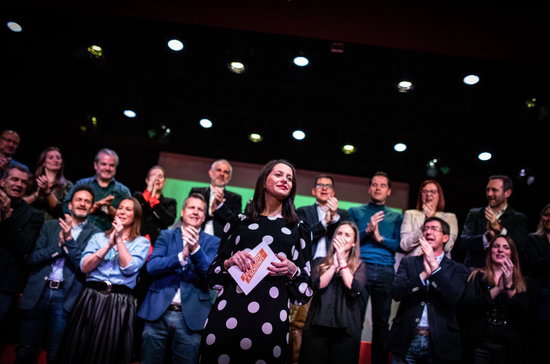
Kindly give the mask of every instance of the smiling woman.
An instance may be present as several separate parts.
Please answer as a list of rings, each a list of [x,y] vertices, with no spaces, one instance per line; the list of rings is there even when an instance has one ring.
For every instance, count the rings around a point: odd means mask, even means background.
[[[282,160],[274,160],[267,163],[262,169],[256,181],[254,196],[244,215],[235,213],[225,226],[218,254],[209,269],[208,276],[210,286],[218,291],[218,296],[210,313],[203,335],[201,347],[201,362],[205,363],[233,361],[251,363],[260,361],[272,363],[288,363],[287,336],[289,332],[289,302],[296,304],[305,304],[313,294],[309,286],[309,277],[311,272],[309,245],[311,241],[311,234],[309,228],[297,218],[294,208],[294,198],[296,191],[295,169],[289,162]],[[246,295],[228,273],[230,266],[253,275],[255,258],[250,253],[259,243],[266,243],[278,258],[267,267],[269,274],[264,278]],[[229,329],[232,335],[226,334]]]
[[[130,363],[132,354],[134,323],[136,308],[136,300],[131,292],[135,288],[139,271],[145,262],[150,244],[140,233],[140,228],[142,211],[139,202],[134,198],[123,199],[116,211],[116,215],[110,230],[94,234],[82,253],[80,268],[86,275],[86,288],[77,302],[67,328],[61,352],[61,362],[72,363]]]

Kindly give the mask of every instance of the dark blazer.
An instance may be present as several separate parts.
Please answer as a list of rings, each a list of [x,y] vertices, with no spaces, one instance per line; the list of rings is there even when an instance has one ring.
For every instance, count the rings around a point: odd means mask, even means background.
[[[228,216],[226,216],[216,211],[213,216],[209,215],[209,211],[207,211],[205,221],[202,226],[203,229],[205,225],[208,221],[213,219],[214,235],[220,238],[223,234],[223,228],[227,221]],[[242,212],[242,199],[241,195],[231,192],[224,188],[224,197],[225,199],[224,206],[228,207],[232,214],[234,212]],[[200,188],[196,187],[191,189],[189,194],[196,193],[203,195],[207,204],[207,210],[210,197],[210,187]]]
[[[467,214],[461,236],[458,240],[458,247],[465,257],[464,264],[468,267],[482,268],[485,264],[485,255],[486,251],[483,246],[483,235],[487,230],[487,221],[484,215],[484,211],[485,207],[471,209]],[[523,259],[524,253],[524,241],[528,235],[527,226],[527,216],[514,210],[509,206],[500,218],[501,224],[507,229],[507,234],[512,238],[516,245],[519,254]]]
[[[177,213],[177,203],[175,199],[165,197],[161,194],[159,200],[160,202],[152,208],[149,203],[143,197],[142,192],[137,192],[133,195],[140,203],[143,212],[143,216],[141,226],[141,234],[144,235],[148,234],[151,240],[151,244],[154,245],[161,231],[162,230],[167,229],[174,223]]]
[[[432,351],[438,360],[462,361],[462,354],[459,328],[457,320],[456,310],[465,286],[469,271],[465,266],[444,257],[440,264],[441,269],[429,277],[429,285],[425,286],[419,276],[423,269],[423,256],[403,257],[399,266],[397,274],[394,280],[392,293],[393,299],[400,302],[398,311],[393,323],[388,339],[389,351],[405,355],[413,338],[415,330],[422,316],[423,310],[427,304],[427,309]]]
[[[25,261],[26,257],[33,249],[40,232],[44,219],[44,215],[42,211],[38,210],[21,200],[20,202],[12,205],[13,211],[12,216],[0,223],[0,292],[12,294],[21,292],[24,286],[24,282],[26,279],[26,270]]]
[[[304,221],[309,225],[313,235],[312,246],[312,258],[316,250],[318,243],[321,237],[326,236],[327,240],[327,249],[338,224],[343,221],[348,220],[348,214],[347,210],[338,208],[338,213],[340,218],[337,222],[328,224],[326,229],[321,221],[319,221],[319,216],[317,210],[317,204],[312,204],[314,205],[302,206],[296,210],[300,220]]]
[[[29,310],[34,308],[40,297],[52,268],[52,264],[58,257],[65,257],[63,272],[65,301],[63,307],[67,312],[71,312],[74,305],[84,286],[85,279],[85,275],[81,272],[79,264],[81,258],[81,254],[91,236],[95,233],[100,232],[100,229],[89,223],[84,226],[76,241],[72,238],[65,243],[61,249],[58,245],[60,228],[58,220],[50,220],[44,223],[34,249],[27,259],[27,263],[32,272],[30,276],[24,291],[21,303],[21,309]]]
[[[182,317],[189,329],[195,331],[202,330],[209,313],[212,303],[206,279],[206,273],[218,250],[220,239],[201,231],[199,237],[200,249],[194,254],[190,256],[187,265],[182,268],[177,255],[183,250],[183,244],[181,228],[177,228],[173,230],[163,230],[158,239],[147,266],[147,270],[154,280],[138,312],[139,317],[148,321],[154,321],[160,318],[171,303],[176,291],[180,287],[182,311]]]

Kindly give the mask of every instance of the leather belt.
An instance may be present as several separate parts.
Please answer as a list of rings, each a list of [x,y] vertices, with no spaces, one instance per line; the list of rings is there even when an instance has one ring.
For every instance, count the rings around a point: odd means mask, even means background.
[[[170,304],[167,309],[169,311],[174,311],[178,312],[182,311],[182,309],[181,305],[174,304]]]
[[[119,293],[132,294],[132,290],[130,287],[123,285],[115,285],[108,281],[87,281],[85,286],[98,291],[104,294],[115,293]]]
[[[419,328],[415,329],[415,335],[426,336],[430,336],[430,334],[429,329],[422,329]]]
[[[46,283],[48,288],[56,290],[59,289],[63,288],[64,282],[64,281],[47,280]]]

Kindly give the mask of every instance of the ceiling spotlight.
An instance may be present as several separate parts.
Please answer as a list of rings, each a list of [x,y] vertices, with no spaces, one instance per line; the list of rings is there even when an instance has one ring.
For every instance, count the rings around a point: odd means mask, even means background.
[[[410,91],[414,88],[413,84],[409,81],[404,80],[399,82],[397,88],[399,93],[406,93]]]
[[[297,66],[302,67],[308,66],[310,62],[309,59],[303,56],[298,56],[293,59],[293,63]]]
[[[167,126],[163,124],[161,127],[162,130],[164,134],[165,135],[167,136],[171,134],[171,129]]]
[[[206,118],[202,118],[199,122],[202,127],[205,128],[211,128],[213,125],[212,121]]]
[[[478,83],[480,79],[479,78],[477,75],[475,75],[471,74],[473,75],[469,75],[465,77],[464,76],[463,82],[468,85],[474,85]]]
[[[342,147],[342,152],[345,154],[352,154],[356,152],[356,150],[355,146],[350,144],[347,144]]]
[[[394,150],[398,152],[402,152],[406,150],[407,149],[407,145],[403,143],[398,143],[394,145]]]
[[[262,141],[263,137],[258,133],[251,133],[249,134],[248,135],[248,139],[253,142],[256,143],[258,143]]]
[[[536,106],[537,99],[536,98],[532,98],[526,101],[525,102],[526,107],[528,108],[532,108],[536,107]]]
[[[180,40],[174,39],[172,39],[168,41],[168,47],[172,50],[177,52],[183,50],[184,46],[184,45]]]
[[[302,130],[295,130],[292,134],[293,137],[297,140],[302,140],[304,139],[306,135],[305,134]]]
[[[492,157],[491,153],[487,152],[483,152],[478,155],[478,159],[482,161],[487,161],[491,159]]]
[[[126,110],[124,110],[123,113],[126,117],[131,118],[135,118],[137,115],[135,111],[128,109]]]
[[[95,58],[101,58],[104,56],[104,52],[101,46],[96,45],[92,45],[87,48],[88,54],[89,52],[91,56]]]
[[[9,29],[13,32],[19,33],[17,32],[22,32],[23,29],[21,25],[15,22],[9,21],[11,22],[7,22],[6,24],[8,28]]]
[[[237,74],[240,74],[244,72],[246,68],[244,64],[242,62],[238,61],[231,61],[228,66],[231,71]]]

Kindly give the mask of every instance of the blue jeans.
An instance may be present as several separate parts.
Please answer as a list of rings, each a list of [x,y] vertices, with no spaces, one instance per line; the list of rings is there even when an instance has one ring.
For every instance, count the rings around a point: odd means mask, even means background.
[[[144,327],[142,335],[141,364],[154,364],[163,363],[164,357],[168,352],[172,352],[172,363],[188,363],[192,364],[198,362],[198,356],[201,338],[201,334],[190,330],[185,323],[182,312],[170,311],[166,311],[156,322],[146,321]]]
[[[366,299],[370,297],[371,301],[372,319],[373,331],[371,349],[372,364],[387,364],[389,353],[386,348],[386,343],[389,330],[389,319],[391,311],[392,295],[392,286],[395,274],[394,267],[375,264],[367,263],[367,295]]]
[[[430,340],[428,336],[415,335],[412,340],[407,353],[404,357],[395,353],[392,357],[392,364],[417,364],[421,363],[426,364],[431,364],[432,360]]]
[[[45,286],[42,293],[33,310],[21,310],[21,322],[20,337],[17,352],[17,358],[16,363],[31,363],[35,356],[37,348],[40,346],[44,333],[47,332],[47,361],[50,363],[54,362],[57,356],[69,314],[63,309],[64,299],[64,289],[59,289],[55,290]]]

